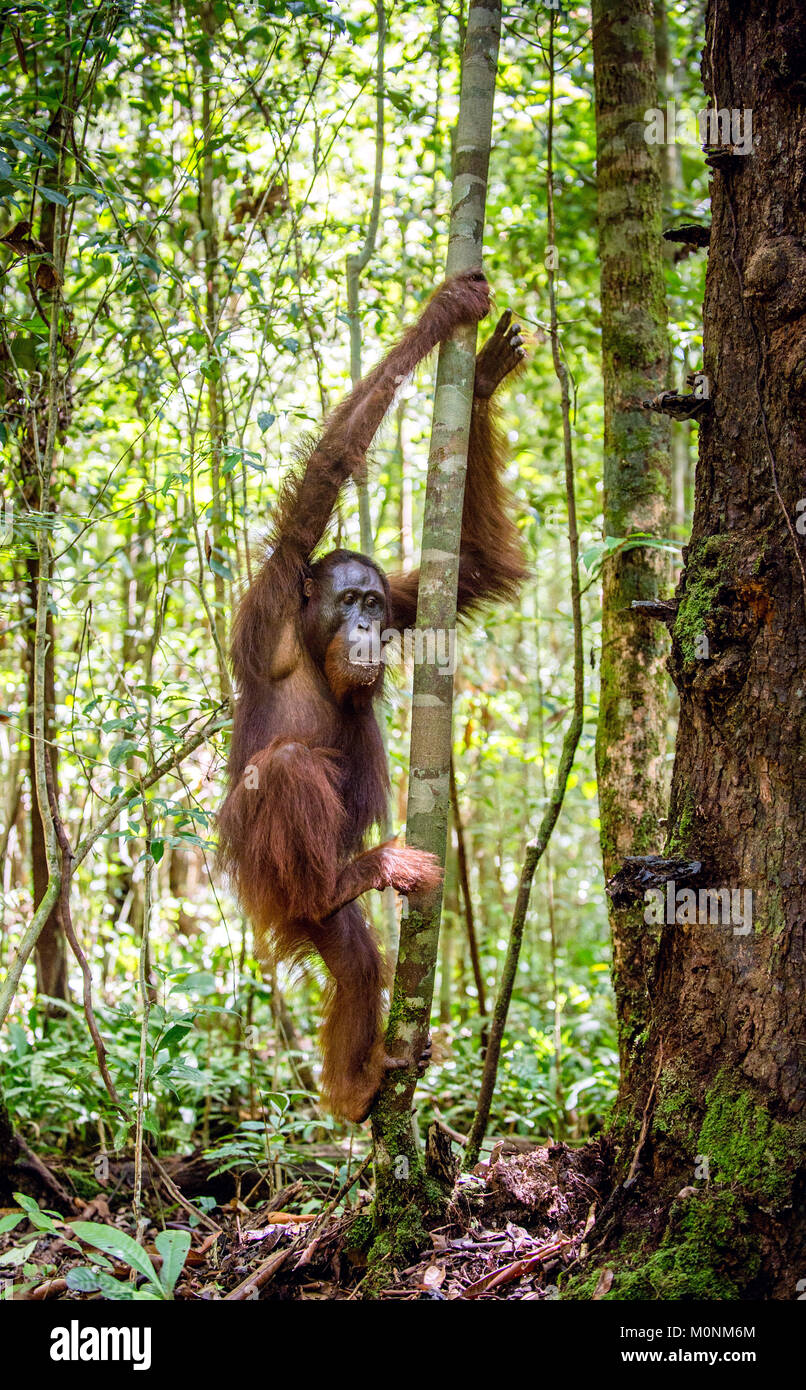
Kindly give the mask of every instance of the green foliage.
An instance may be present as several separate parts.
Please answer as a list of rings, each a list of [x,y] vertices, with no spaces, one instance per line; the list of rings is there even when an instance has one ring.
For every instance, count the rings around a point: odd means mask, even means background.
[[[63,1224],[56,1213],[41,1210],[36,1202],[25,1194],[14,1193],[20,1212],[10,1213],[0,1220],[0,1235],[13,1230],[25,1220],[37,1232],[56,1237],[70,1250],[84,1255],[83,1246],[89,1246],[93,1252],[91,1264],[72,1266],[66,1277],[68,1287],[75,1292],[86,1293],[100,1292],[105,1298],[118,1301],[171,1299],[185,1263],[191,1242],[190,1232],[180,1230],[163,1230],[156,1235],[155,1243],[161,1262],[159,1273],[141,1245],[125,1232],[113,1226],[89,1221],[71,1221],[70,1227],[76,1239],[69,1238],[59,1227]],[[12,1247],[0,1257],[0,1265],[13,1266],[21,1265],[23,1275],[29,1282],[17,1287],[17,1292],[24,1292],[42,1278],[42,1268],[29,1261],[40,1236],[36,1236],[19,1247]],[[108,1255],[147,1281],[144,1287],[122,1282],[112,1274],[113,1266]]]
[[[261,982],[241,915],[211,861],[227,734],[224,724],[144,793],[143,779],[220,709],[226,694],[211,628],[225,651],[230,610],[259,558],[254,552],[298,446],[350,383],[344,257],[362,242],[371,205],[374,164],[374,7],[366,0],[342,14],[322,0],[259,0],[245,12],[216,3],[211,33],[198,6],[56,4],[18,7],[0,35],[0,503],[15,503],[9,535],[0,509],[0,580],[9,603],[0,658],[4,888],[0,918],[3,967],[16,951],[34,909],[31,838],[37,817],[27,768],[36,543],[45,530],[52,545],[53,744],[62,818],[74,848],[122,796],[126,802],[76,869],[72,890],[73,923],[92,972],[96,1013],[125,1117],[109,1101],[86,1030],[80,972],[69,958],[71,1000],[57,1014],[38,999],[31,961],[0,1045],[1,1082],[15,1122],[60,1153],[122,1153],[131,1142],[142,1005],[136,991],[147,869],[153,882],[148,974],[155,1001],[148,1022],[144,1130],[163,1152],[199,1141],[230,1169],[288,1161],[315,1140],[345,1136],[308,1101],[321,983],[317,975]],[[524,846],[544,808],[570,707],[572,649],[559,395],[545,336],[547,227],[543,195],[548,80],[533,13],[507,15],[498,86],[485,261],[500,309],[510,304],[533,338],[530,364],[502,401],[519,517],[532,572],[518,607],[482,614],[462,638],[456,685],[454,753],[485,988],[491,997],[502,960]],[[598,600],[594,585],[585,594],[586,648],[592,653],[586,721],[561,820],[536,882],[492,1122],[495,1131],[580,1138],[600,1124],[615,1087],[615,1052],[594,766]],[[422,307],[444,266],[459,39],[455,14],[403,0],[389,17],[384,177],[377,247],[361,280],[362,357],[368,366]],[[573,376],[581,547],[594,563],[601,552],[601,463],[594,111],[586,14],[564,19],[554,147],[562,350]],[[370,496],[379,562],[394,569],[416,553],[430,418],[429,374],[399,394],[400,440],[391,422],[376,444]],[[446,1054],[424,1081],[423,1105],[466,1127],[478,1085],[480,1025],[457,889],[445,901],[454,954],[445,964]],[[677,385],[697,361],[703,256],[667,264]],[[404,819],[410,672],[400,672],[386,714],[396,832]],[[698,91],[697,50],[689,15],[671,10],[682,102]],[[52,497],[43,508],[33,438],[44,448],[49,398],[56,407]],[[687,221],[705,208],[705,169],[682,153]],[[334,531],[343,545],[358,545],[356,494],[347,490]],[[278,1023],[288,1006],[298,1037],[285,1038]],[[62,104],[67,53],[73,94]],[[675,192],[668,217],[685,210]]]

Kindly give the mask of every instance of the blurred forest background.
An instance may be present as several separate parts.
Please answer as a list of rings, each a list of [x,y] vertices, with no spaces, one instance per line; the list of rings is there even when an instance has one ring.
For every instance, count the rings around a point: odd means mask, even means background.
[[[104,1087],[82,1010],[82,973],[55,914],[23,974],[0,1044],[3,1096],[21,1134],[64,1157],[123,1149],[132,1132],[140,1040],[139,956],[147,913],[149,1020],[143,1127],[163,1155],[200,1146],[237,1171],[301,1161],[333,1179],[348,1138],[359,1154],[369,1137],[320,1113],[314,1100],[319,979],[263,976],[251,954],[251,931],[214,869],[215,821],[227,745],[227,631],[234,600],[250,574],[280,481],[301,439],[348,389],[358,350],[364,369],[392,344],[444,274],[463,7],[434,0],[388,2],[382,54],[382,149],[378,149],[378,8],[308,1],[87,4],[19,6],[0,18],[0,362],[3,529],[0,646],[0,973],[12,962],[48,878],[30,757],[39,539],[46,528],[53,558],[46,736],[53,751],[57,800],[76,859],[72,921],[91,971],[95,1009],[122,1115]],[[508,305],[529,332],[531,364],[502,400],[511,472],[532,573],[517,610],[493,610],[461,638],[454,723],[455,794],[437,994],[434,1060],[419,1090],[421,1124],[434,1116],[463,1133],[472,1121],[485,1028],[502,963],[523,854],[551,787],[574,690],[560,397],[547,336],[547,8],[526,2],[507,7],[497,88],[484,263],[500,311]],[[490,1134],[578,1141],[599,1130],[616,1091],[618,1062],[594,765],[599,657],[603,415],[599,331],[593,78],[588,7],[570,6],[555,28],[554,178],[561,348],[573,380],[573,425],[583,569],[586,670],[585,724],[561,817],[535,883],[491,1119]],[[405,389],[375,448],[369,498],[376,557],[387,568],[416,558],[430,423],[430,367]],[[701,5],[656,5],[660,103],[700,109]],[[700,316],[705,260],[668,249],[666,264],[674,386],[701,362]],[[694,220],[706,210],[707,174],[695,136],[664,150],[665,221]],[[400,669],[385,707],[397,832],[405,821],[411,670]],[[696,429],[674,422],[670,592],[689,525]],[[338,519],[339,543],[359,549],[358,497],[348,489]],[[395,933],[388,905],[377,894],[369,907],[388,942]],[[67,159],[57,159],[54,122],[71,112]],[[346,260],[368,248],[351,307]],[[45,498],[37,461],[50,444],[57,463]],[[58,362],[58,409],[47,419],[49,362]],[[377,156],[383,162],[376,225],[372,225]],[[53,296],[58,289],[66,310],[54,329]]]

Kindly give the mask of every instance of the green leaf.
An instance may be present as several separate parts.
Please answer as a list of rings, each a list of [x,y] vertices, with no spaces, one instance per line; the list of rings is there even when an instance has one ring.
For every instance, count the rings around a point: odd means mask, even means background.
[[[79,1292],[90,1293],[98,1291],[101,1287],[100,1282],[101,1272],[84,1266],[69,1269],[65,1279],[69,1289]]]
[[[11,129],[15,131],[34,146],[38,151],[51,161],[55,161],[57,157],[56,151],[32,130],[20,122],[13,121],[9,123]]]
[[[159,1074],[163,1075],[168,1084],[189,1084],[199,1088],[204,1087],[209,1082],[209,1072],[192,1067],[180,1062],[173,1062],[164,1072],[161,1068]]]
[[[58,1230],[51,1216],[47,1213],[42,1211],[36,1201],[31,1197],[21,1193],[14,1193],[14,1197],[20,1207],[22,1207],[26,1217],[37,1229],[46,1231],[52,1234],[58,1234]]]
[[[35,371],[37,367],[37,338],[31,335],[26,334],[13,337],[9,345],[10,355],[18,368],[22,371]]]
[[[257,417],[257,422],[262,434],[274,423],[276,416],[272,413],[268,411],[261,411]]]
[[[172,993],[197,993],[203,995],[208,995],[217,992],[216,980],[211,972],[195,972],[187,975],[173,986]]]
[[[192,1023],[177,1023],[172,1025],[160,1040],[160,1048],[170,1049],[176,1044],[182,1041],[193,1028]]]
[[[68,198],[62,193],[56,190],[41,186],[38,190],[40,194],[46,201],[63,206],[68,206]]]
[[[0,1266],[15,1266],[23,1264],[33,1252],[36,1246],[38,1237],[34,1239],[22,1247],[14,1247],[0,1254]]]
[[[109,758],[111,765],[116,768],[120,766],[126,759],[137,751],[138,744],[131,740],[123,740],[113,746],[110,751]]]
[[[155,1243],[158,1253],[162,1256],[163,1262],[159,1275],[160,1281],[167,1296],[172,1296],[177,1281],[182,1271],[191,1243],[190,1233],[183,1230],[163,1230],[156,1236]]]
[[[98,204],[103,204],[106,200],[105,194],[100,189],[81,183],[74,183],[69,186],[71,194],[79,196],[92,196]]]
[[[18,1192],[14,1192],[13,1196],[18,1205],[29,1215],[34,1212],[39,1214],[39,1207],[35,1200],[28,1195]]]
[[[131,1284],[116,1278],[113,1274],[100,1270],[94,1270],[87,1267],[79,1267],[70,1270],[66,1277],[67,1286],[77,1292],[91,1293],[100,1292],[108,1301],[139,1301],[145,1298],[153,1299],[159,1296],[149,1291],[139,1291]]]
[[[125,1262],[129,1267],[142,1274],[157,1288],[162,1296],[162,1287],[151,1261],[143,1249],[132,1237],[116,1228],[90,1222],[76,1221],[71,1223],[72,1230],[81,1241],[107,1254],[115,1256]]]

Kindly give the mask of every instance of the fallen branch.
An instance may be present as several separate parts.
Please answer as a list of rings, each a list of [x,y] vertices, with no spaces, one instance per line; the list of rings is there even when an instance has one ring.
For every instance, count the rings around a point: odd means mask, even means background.
[[[546,1245],[532,1255],[521,1259],[486,1276],[465,1288],[461,1295],[461,1299],[473,1299],[502,1285],[513,1281],[533,1272],[546,1259],[574,1242],[580,1237],[572,1237]]]

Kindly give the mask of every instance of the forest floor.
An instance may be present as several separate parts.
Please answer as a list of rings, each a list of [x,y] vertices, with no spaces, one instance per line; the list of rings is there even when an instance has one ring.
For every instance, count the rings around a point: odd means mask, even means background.
[[[301,1179],[250,1206],[234,1195],[200,1219],[174,1200],[183,1188],[186,1200],[199,1176],[199,1160],[174,1160],[146,1178],[144,1213],[149,1219],[140,1239],[157,1273],[162,1262],[154,1240],[161,1229],[189,1231],[191,1245],[173,1295],[180,1300],[358,1300],[368,1297],[399,1301],[426,1299],[549,1299],[558,1297],[557,1277],[573,1268],[586,1253],[586,1238],[604,1201],[606,1165],[595,1141],[578,1150],[561,1144],[512,1153],[504,1142],[471,1174],[459,1175],[444,1221],[430,1232],[430,1247],[409,1267],[372,1273],[372,1292],[366,1262],[352,1235],[357,1217],[369,1210],[372,1195],[360,1185],[370,1168],[365,1164],[354,1181],[350,1210],[336,1214],[326,1202],[311,1212],[311,1193]],[[0,1236],[0,1273],[13,1276],[17,1300],[87,1300],[106,1295],[76,1287],[78,1267],[86,1270],[93,1253],[76,1247],[70,1221],[94,1222],[134,1236],[129,1165],[116,1174],[107,1191],[86,1201],[70,1197],[75,1215],[41,1201],[51,1214],[50,1231],[24,1221]],[[108,1269],[120,1283],[123,1300],[148,1291],[150,1281],[134,1273],[106,1247]],[[0,1208],[0,1232],[4,1217],[21,1209]]]

